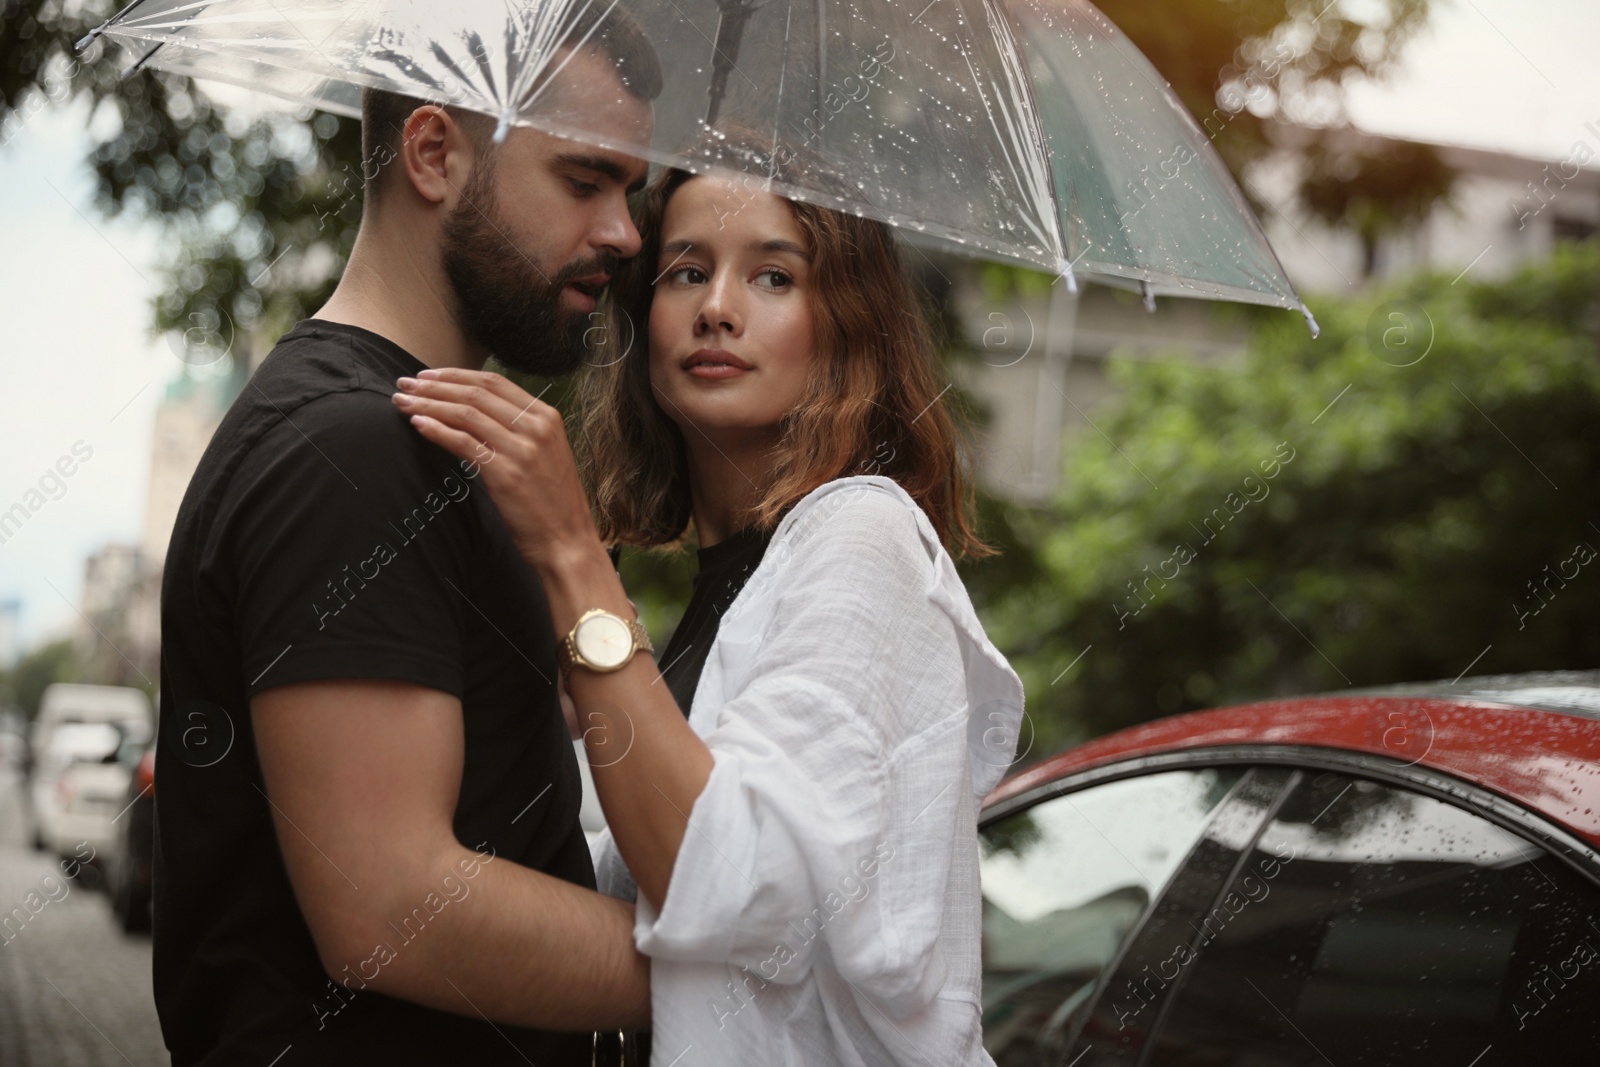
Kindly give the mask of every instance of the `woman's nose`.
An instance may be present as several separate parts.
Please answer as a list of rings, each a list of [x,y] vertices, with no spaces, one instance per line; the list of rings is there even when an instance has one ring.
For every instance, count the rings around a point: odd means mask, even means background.
[[[727,272],[717,274],[709,283],[695,325],[696,335],[711,332],[719,328],[737,336],[742,329],[742,316],[738,305],[737,280]]]

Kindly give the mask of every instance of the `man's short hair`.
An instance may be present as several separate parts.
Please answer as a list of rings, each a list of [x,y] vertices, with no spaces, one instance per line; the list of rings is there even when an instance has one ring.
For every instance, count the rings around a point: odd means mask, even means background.
[[[370,202],[387,182],[385,166],[399,155],[405,122],[416,109],[431,104],[441,105],[464,132],[478,159],[487,159],[497,120],[491,115],[448,103],[369,87],[362,92],[362,147],[363,173],[376,175],[364,182],[364,191]],[[645,103],[655,100],[662,93],[664,79],[658,55],[640,23],[618,3],[607,9],[589,3],[573,22],[561,46],[594,49],[611,61],[628,93]]]

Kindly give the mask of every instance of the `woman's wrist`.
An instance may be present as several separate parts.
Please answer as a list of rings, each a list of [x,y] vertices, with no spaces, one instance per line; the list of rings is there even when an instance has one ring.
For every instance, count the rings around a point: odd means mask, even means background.
[[[576,546],[551,555],[547,562],[537,568],[549,607],[555,632],[559,639],[568,633],[583,613],[598,608],[609,611],[625,619],[633,619],[634,612],[609,556],[597,538],[590,545]]]

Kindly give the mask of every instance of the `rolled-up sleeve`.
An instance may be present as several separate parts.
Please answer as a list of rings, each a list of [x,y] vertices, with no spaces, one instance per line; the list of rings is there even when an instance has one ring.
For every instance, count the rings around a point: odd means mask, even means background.
[[[597,837],[592,846],[592,856],[596,879],[596,888],[602,894],[633,903],[637,896],[637,886],[619,851],[608,826]]]
[[[794,983],[806,977],[822,941],[840,975],[889,1011],[910,1011],[932,999],[946,978],[939,942],[954,833],[973,830],[957,826],[961,792],[969,789],[964,671],[959,629],[933,594],[938,572],[908,504],[880,491],[855,492],[803,539],[770,578],[779,584],[771,619],[762,629],[751,669],[704,738],[715,761],[705,787],[694,803],[660,914],[640,895],[635,938],[641,951],[659,958],[732,963],[773,982]]]

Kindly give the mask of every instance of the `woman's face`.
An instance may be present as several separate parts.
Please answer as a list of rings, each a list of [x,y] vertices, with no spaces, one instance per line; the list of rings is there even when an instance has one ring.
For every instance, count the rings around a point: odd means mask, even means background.
[[[786,201],[772,194],[714,177],[691,178],[677,189],[666,206],[649,323],[650,374],[654,395],[665,413],[678,424],[692,448],[697,437],[725,447],[770,442],[782,417],[800,401],[816,351],[808,245]]]

